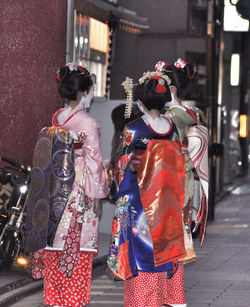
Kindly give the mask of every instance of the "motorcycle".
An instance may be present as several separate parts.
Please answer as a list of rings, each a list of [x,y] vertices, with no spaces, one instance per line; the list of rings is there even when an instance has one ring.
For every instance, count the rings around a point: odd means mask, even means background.
[[[16,160],[2,157],[2,161],[6,162],[11,166],[7,166],[1,169],[0,174],[0,184],[4,184],[8,183],[10,187],[12,187],[10,198],[4,203],[2,203],[0,217],[0,270],[4,268],[10,268],[15,261],[20,265],[27,265],[27,260],[24,251],[24,219],[26,202],[25,202],[28,192],[31,168],[21,164]]]

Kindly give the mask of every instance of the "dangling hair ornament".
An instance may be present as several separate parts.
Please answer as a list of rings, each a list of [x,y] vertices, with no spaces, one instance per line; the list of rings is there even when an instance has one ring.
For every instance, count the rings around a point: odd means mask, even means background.
[[[183,60],[180,58],[174,63],[174,65],[176,68],[180,68],[183,69],[186,65],[187,63]]]
[[[121,84],[124,88],[124,89],[127,94],[127,100],[126,104],[124,117],[126,118],[130,118],[132,110],[133,98],[133,79],[126,77],[125,81]]]

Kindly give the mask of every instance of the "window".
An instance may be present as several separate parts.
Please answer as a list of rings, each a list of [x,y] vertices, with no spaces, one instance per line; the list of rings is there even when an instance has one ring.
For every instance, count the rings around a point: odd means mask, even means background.
[[[73,60],[79,63],[84,66],[86,66],[90,73],[95,73],[97,77],[97,82],[95,88],[95,96],[104,96],[105,94],[106,77],[107,65],[108,47],[109,39],[109,30],[108,25],[93,18],[84,15],[76,11],[75,16],[75,30],[74,49]]]

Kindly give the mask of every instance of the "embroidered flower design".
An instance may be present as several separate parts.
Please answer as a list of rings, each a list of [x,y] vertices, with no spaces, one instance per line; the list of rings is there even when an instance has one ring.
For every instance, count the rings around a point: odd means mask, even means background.
[[[76,211],[76,202],[75,198],[71,198],[73,199],[69,202],[67,207],[68,207],[69,212],[72,212],[70,213],[74,212],[75,209]]]
[[[133,156],[133,153],[129,153],[131,154],[125,155],[119,160],[117,168],[118,173],[117,174],[118,183],[120,184],[124,177],[128,167],[128,165],[132,156]]]
[[[140,140],[142,141],[141,142],[145,144],[148,144],[150,141],[150,139],[144,138]]]
[[[112,256],[118,256],[119,255],[119,251],[118,246],[114,245],[116,244],[111,244],[109,251],[109,255]]]
[[[86,135],[86,131],[82,130],[83,131],[78,132],[78,138],[81,143],[84,143],[84,139],[85,140],[87,133]]]
[[[132,227],[132,233],[136,235],[138,235],[140,231],[138,228],[134,227]]]
[[[158,72],[162,72],[164,69],[164,67],[166,63],[163,61],[159,61],[155,66],[155,70]]]
[[[123,143],[123,147],[127,146],[131,144],[133,138],[134,132],[127,129],[126,128],[124,132]]]
[[[89,198],[86,194],[84,197],[85,209],[87,210],[91,208],[92,200],[93,199]]]
[[[69,185],[63,184],[60,190],[60,193],[65,196],[67,197],[70,193],[71,191],[69,187],[67,186]]]

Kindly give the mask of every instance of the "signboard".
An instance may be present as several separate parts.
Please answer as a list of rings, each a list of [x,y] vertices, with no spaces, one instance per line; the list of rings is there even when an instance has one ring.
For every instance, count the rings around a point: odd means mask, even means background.
[[[232,4],[231,4],[229,0],[224,0],[224,31],[244,32],[248,32],[249,30],[249,21],[245,19],[241,18],[236,9],[236,6]]]

